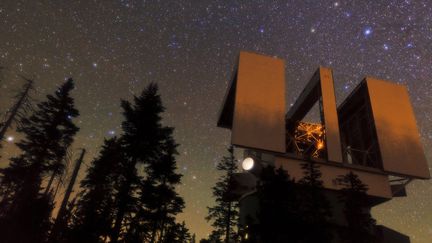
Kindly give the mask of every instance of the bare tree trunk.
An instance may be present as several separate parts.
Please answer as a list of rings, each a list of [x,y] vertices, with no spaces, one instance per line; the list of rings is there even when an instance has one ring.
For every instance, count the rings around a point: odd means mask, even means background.
[[[58,191],[60,187],[60,184],[62,184],[63,179],[61,178],[59,179],[54,192],[53,194],[53,198],[55,198]]]
[[[64,196],[63,200],[56,218],[55,223],[51,232],[49,242],[57,242],[59,236],[65,225],[65,220],[64,216],[66,212],[66,207],[78,174],[81,165],[86,151],[87,150],[83,149],[80,156],[76,163],[72,176],[67,189]]]
[[[66,158],[64,156],[57,165],[53,168],[51,176],[49,181],[46,187],[44,194],[46,195],[50,192],[52,184],[57,175],[61,174],[60,173],[60,169],[59,169],[63,160]]]
[[[54,170],[47,185],[44,193],[46,196],[49,192],[53,182],[56,175],[56,173]]]
[[[31,89],[33,85],[33,81],[31,80],[27,80],[27,84],[24,86],[24,90],[19,96],[18,100],[13,106],[5,122],[1,128],[0,131],[0,141],[2,141],[7,131],[12,124],[12,123],[15,119],[15,118],[28,96],[28,94]]]

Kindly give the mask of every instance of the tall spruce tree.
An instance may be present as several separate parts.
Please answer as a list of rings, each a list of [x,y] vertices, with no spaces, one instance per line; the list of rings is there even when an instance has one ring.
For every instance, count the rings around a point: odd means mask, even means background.
[[[191,236],[188,229],[187,228],[184,221],[180,224],[181,223],[176,223],[174,222],[167,225],[166,233],[164,238],[162,242],[165,243],[170,243],[174,242],[179,243],[191,243],[193,238]]]
[[[368,199],[366,192],[367,192],[368,188],[359,178],[356,174],[351,171],[347,174],[337,178],[340,184],[345,187],[341,191],[340,201],[344,203],[344,215],[348,226],[341,231],[340,236],[343,243],[372,243],[376,241],[374,235],[376,221],[372,217],[369,210]]]
[[[228,156],[224,156],[221,161],[217,165],[217,170],[223,173],[222,174],[212,189],[216,204],[212,207],[208,207],[209,214],[206,218],[208,221],[212,221],[213,231],[211,235],[213,239],[218,242],[222,242],[222,237],[225,242],[238,241],[238,235],[236,231],[236,227],[238,222],[238,203],[225,200],[225,195],[227,194],[230,180],[232,175],[237,171],[237,162],[234,155],[234,149],[232,145],[228,149]]]
[[[122,177],[123,166],[125,159],[121,142],[117,137],[105,140],[98,157],[93,160],[87,171],[86,177],[81,182],[82,191],[76,204],[76,208],[72,224],[72,228],[66,238],[71,242],[86,242],[90,243],[103,242],[103,239],[110,237],[112,233],[112,227],[116,210],[115,203],[115,198],[117,191],[116,185]]]
[[[254,225],[253,222],[249,225],[246,231],[249,237],[245,242],[269,242],[280,243],[287,242],[300,243],[302,236],[302,216],[299,210],[301,202],[298,196],[298,189],[293,179],[291,179],[287,172],[281,168],[276,170],[271,165],[262,170],[261,177],[261,181],[257,187],[257,194],[259,202],[258,225]]]
[[[24,138],[16,144],[22,152],[19,156],[11,158],[11,163],[7,168],[0,170],[1,176],[1,191],[0,234],[5,242],[15,242],[19,243],[30,242],[43,242],[50,226],[50,216],[53,205],[53,199],[51,194],[41,193],[43,177],[62,167],[61,162],[66,153],[67,148],[71,145],[74,136],[79,129],[72,123],[72,119],[80,114],[74,107],[74,101],[70,94],[74,87],[73,79],[69,79],[52,95],[47,95],[47,100],[38,104],[35,112],[29,118],[23,118],[17,131],[24,134]]]
[[[141,208],[147,216],[147,220],[151,228],[151,235],[150,242],[163,242],[165,238],[164,236],[169,225],[175,224],[175,215],[183,211],[184,203],[183,199],[179,196],[175,190],[175,186],[179,184],[182,176],[176,172],[177,167],[175,157],[178,154],[176,149],[177,145],[172,137],[173,128],[165,130],[168,132],[165,140],[162,144],[159,159],[150,164],[146,169],[147,177],[144,179],[148,186],[143,188],[140,190]]]
[[[332,242],[333,235],[331,225],[329,221],[332,216],[331,207],[329,202],[324,194],[323,182],[321,179],[322,174],[321,173],[318,165],[313,161],[309,161],[302,164],[302,168],[304,177],[299,181],[298,192],[299,192],[298,197],[301,202],[299,210],[302,215],[301,242],[306,243],[312,243],[317,242],[328,243]]]
[[[118,242],[120,234],[124,233],[124,229],[127,223],[123,222],[125,217],[130,218],[130,214],[133,210],[133,206],[136,199],[134,191],[140,180],[135,167],[139,164],[146,166],[152,161],[156,159],[157,152],[160,148],[160,142],[162,138],[160,131],[162,127],[161,122],[161,114],[164,110],[160,97],[157,93],[157,85],[151,84],[145,88],[139,97],[134,96],[134,103],[127,101],[122,101],[123,114],[126,120],[122,123],[123,133],[123,138],[127,160],[125,164],[125,170],[123,176],[124,179],[119,183],[119,191],[116,197],[117,201],[117,209],[113,231],[111,238],[113,242]]]
[[[181,175],[175,172],[176,168],[175,158],[177,145],[173,138],[173,128],[162,125],[162,114],[165,109],[162,104],[157,85],[152,83],[146,87],[139,97],[134,97],[134,102],[122,101],[123,113],[126,120],[121,124],[124,132],[122,138],[126,159],[124,174],[124,179],[120,182],[117,197],[117,209],[112,237],[112,241],[116,242],[121,238],[133,239],[138,241],[161,242],[166,225],[173,221],[176,214],[182,211],[184,204],[183,200],[175,191],[175,186],[180,183]],[[138,173],[137,168],[144,168]]]

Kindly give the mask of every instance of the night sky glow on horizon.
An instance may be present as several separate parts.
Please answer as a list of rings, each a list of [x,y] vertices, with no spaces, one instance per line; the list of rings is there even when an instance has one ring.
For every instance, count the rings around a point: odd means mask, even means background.
[[[211,189],[218,176],[214,166],[226,152],[225,147],[230,143],[229,131],[216,127],[217,116],[240,49],[281,58],[286,61],[286,72],[288,105],[293,102],[319,65],[333,68],[338,103],[367,75],[407,85],[410,94],[428,161],[432,163],[432,38],[432,2],[427,0],[409,1],[313,1],[307,0],[271,1],[260,0],[242,1],[206,1],[202,0],[182,1],[134,1],[130,0],[40,1],[3,0],[0,4],[0,66],[6,67],[0,74],[0,109],[2,113],[10,106],[13,96],[23,83],[16,74],[34,79],[36,88],[33,97],[40,101],[69,76],[76,80],[76,89],[73,94],[81,115],[75,122],[81,129],[75,140],[74,148],[87,148],[86,165],[95,156],[104,138],[121,134],[120,124],[122,120],[120,99],[130,99],[151,82],[158,82],[165,107],[164,123],[175,127],[175,139],[180,144],[178,160],[179,171],[184,174],[183,184],[177,188],[186,201],[186,208],[178,220],[185,220],[192,233],[196,233],[198,240],[209,233],[210,225],[205,220],[208,206],[212,204]],[[379,223],[408,235],[413,243],[429,243],[432,238],[432,181],[414,181],[407,187],[408,197],[395,199],[374,209],[373,214]],[[20,138],[14,131],[10,131],[1,151],[1,165],[5,166],[8,158],[18,151],[11,145]]]

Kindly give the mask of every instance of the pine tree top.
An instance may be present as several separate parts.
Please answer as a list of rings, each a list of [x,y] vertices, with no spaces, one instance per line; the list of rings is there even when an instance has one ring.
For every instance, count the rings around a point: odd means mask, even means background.
[[[77,133],[79,129],[71,120],[78,116],[79,112],[74,106],[74,99],[70,96],[70,92],[74,87],[73,79],[69,79],[58,88],[54,95],[47,95],[47,100],[38,104],[36,111],[27,118],[21,119],[21,125],[17,130],[25,135],[24,139],[16,144],[26,154],[31,154],[37,157],[43,156],[45,158],[38,158],[38,160],[50,160],[54,161],[64,157],[66,152],[66,148],[73,142],[73,136]]]

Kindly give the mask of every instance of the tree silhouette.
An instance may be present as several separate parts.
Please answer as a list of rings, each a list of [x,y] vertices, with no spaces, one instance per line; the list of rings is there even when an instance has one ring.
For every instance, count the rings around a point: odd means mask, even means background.
[[[33,80],[25,79],[26,83],[24,84],[22,89],[15,97],[16,101],[10,109],[6,114],[5,121],[0,124],[0,144],[3,140],[6,133],[13,123],[18,123],[19,126],[20,121],[24,118],[29,110],[31,110],[30,92],[33,88]]]
[[[301,229],[302,225],[301,212],[298,211],[301,203],[298,197],[298,190],[294,180],[290,179],[286,171],[281,168],[276,170],[271,165],[262,170],[261,181],[257,187],[257,194],[259,202],[258,225],[249,224],[246,231],[250,238],[245,242],[273,242],[277,243],[288,242],[301,242],[302,233]]]
[[[175,186],[180,183],[181,175],[175,172],[177,168],[175,159],[177,145],[172,137],[172,129],[168,129],[166,139],[164,142],[159,160],[152,162],[147,168],[147,175],[146,182],[153,185],[149,191],[155,193],[148,193],[144,190],[140,190],[141,196],[141,201],[143,208],[150,217],[149,221],[152,226],[151,238],[151,242],[155,242],[157,239],[162,240],[164,239],[164,231],[166,230],[166,226],[174,223],[176,214],[182,212],[184,205],[183,199],[179,196],[175,190]]]
[[[24,138],[16,144],[22,152],[19,156],[11,158],[11,163],[7,168],[0,170],[1,176],[1,192],[0,233],[4,242],[43,242],[50,225],[49,217],[53,206],[51,194],[40,193],[43,177],[62,167],[61,161],[79,128],[72,123],[72,118],[77,117],[79,112],[74,108],[74,101],[70,94],[74,87],[73,79],[69,79],[52,95],[47,95],[47,100],[38,104],[36,110],[30,117],[21,119],[21,126],[18,127],[17,131],[24,134]]]
[[[348,226],[342,230],[340,234],[342,242],[358,243],[375,242],[375,239],[373,235],[375,228],[375,221],[371,216],[369,209],[367,194],[368,187],[362,182],[356,174],[351,171],[345,175],[339,176],[338,181],[344,187],[341,191],[340,201],[344,203],[344,215]]]
[[[166,231],[167,231],[165,236],[162,242],[165,243],[170,243],[174,242],[179,243],[188,243],[192,242],[192,238],[186,226],[184,220],[181,224],[179,223],[170,223],[167,228]]]
[[[101,239],[109,237],[112,233],[112,224],[114,221],[114,216],[116,211],[114,198],[117,192],[116,185],[121,177],[122,166],[125,159],[120,140],[116,137],[105,140],[98,157],[93,160],[87,171],[86,177],[81,182],[82,191],[78,200],[74,214],[73,222],[73,226],[69,236],[71,242],[100,242]]]
[[[222,238],[224,237],[223,232],[215,230],[213,230],[208,237],[208,242],[215,243],[221,243],[223,242]]]
[[[162,139],[159,133],[161,126],[161,114],[164,110],[160,97],[157,93],[157,85],[151,84],[145,88],[139,97],[134,97],[134,104],[123,100],[122,102],[123,114],[126,120],[121,124],[124,132],[123,139],[127,160],[125,164],[125,168],[122,179],[119,184],[119,190],[116,199],[117,209],[113,233],[111,237],[113,242],[117,242],[122,229],[125,224],[123,221],[126,215],[132,212],[136,197],[133,195],[134,187],[139,184],[139,179],[136,168],[137,164],[141,164],[147,166],[151,160],[155,160],[157,152],[159,149],[159,144]]]
[[[180,183],[181,175],[175,172],[177,168],[175,156],[177,155],[177,145],[173,138],[173,128],[169,127],[159,127],[160,140],[158,150],[153,159],[148,161],[144,169],[145,173],[139,188],[139,207],[136,219],[142,228],[141,232],[148,231],[148,237],[143,237],[150,242],[165,242],[165,235],[168,225],[175,225],[175,215],[181,212],[184,207],[184,200],[179,196],[175,190],[175,186]]]
[[[86,150],[82,149],[79,159],[76,161],[70,180],[66,189],[60,206],[53,226],[51,230],[50,235],[48,242],[56,242],[63,237],[63,234],[67,227],[68,219],[67,215],[69,214],[70,210],[68,207],[69,199],[72,192],[80,168],[83,161]]]
[[[211,238],[215,241],[222,242],[221,238],[223,237],[225,242],[230,242],[230,240],[237,240],[238,236],[235,230],[238,222],[238,205],[236,202],[232,202],[225,200],[225,196],[228,192],[228,188],[231,177],[237,170],[237,162],[234,155],[234,149],[232,145],[228,149],[228,156],[224,156],[221,161],[217,165],[217,170],[223,173],[212,189],[216,204],[214,207],[208,207],[209,214],[206,218],[208,221],[212,221],[213,231],[211,234]]]
[[[298,197],[301,203],[299,210],[301,212],[302,216],[301,242],[308,243],[320,242],[324,243],[328,242],[332,242],[332,229],[329,220],[332,216],[331,207],[329,202],[324,194],[323,182],[321,179],[322,174],[319,169],[319,165],[312,161],[309,161],[302,164],[302,168],[304,177],[298,181],[299,186],[298,191]]]
[[[122,101],[123,113],[126,120],[121,124],[124,132],[122,138],[126,159],[123,176],[119,183],[118,192],[116,196],[117,209],[112,237],[112,242],[117,242],[121,235],[125,238],[137,240],[146,240],[150,242],[162,241],[166,226],[174,221],[174,216],[183,210],[184,204],[183,200],[175,191],[175,186],[180,183],[181,175],[175,172],[176,166],[177,145],[173,138],[173,127],[162,126],[162,120],[161,116],[165,109],[162,104],[157,85],[149,84],[139,97],[134,97],[134,102]],[[142,173],[137,172],[138,167],[143,169]]]

